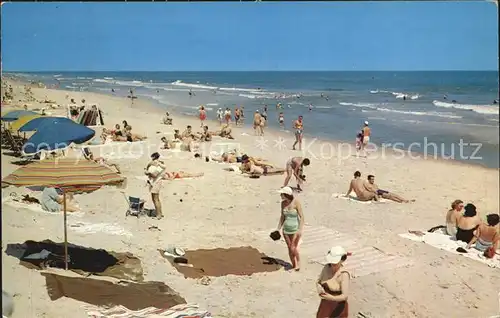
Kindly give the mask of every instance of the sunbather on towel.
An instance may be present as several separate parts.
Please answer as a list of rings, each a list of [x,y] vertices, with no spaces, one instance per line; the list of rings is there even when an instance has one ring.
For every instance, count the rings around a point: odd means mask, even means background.
[[[385,199],[400,203],[407,203],[416,201],[414,200],[408,200],[404,198],[403,197],[388,191],[379,189],[377,185],[374,183],[375,177],[372,175],[368,175],[367,179],[369,183],[365,185],[365,188],[369,189],[371,191],[376,194],[376,198],[381,197]]]
[[[377,200],[378,198],[376,192],[366,188],[366,184],[365,183],[361,178],[361,174],[358,170],[354,173],[354,177],[350,182],[350,184],[349,189],[345,196],[348,197],[350,196],[350,193],[354,191],[357,197],[357,200],[362,201],[368,201]]]
[[[64,197],[57,192],[55,188],[46,187],[42,193],[41,201],[40,199],[42,209],[49,212],[59,212],[63,209]],[[66,212],[74,212],[79,210],[75,202],[72,194],[68,193],[66,196]]]
[[[463,242],[468,243],[472,241],[474,237],[474,233],[478,227],[482,222],[477,214],[475,205],[468,203],[464,208],[464,213],[459,218],[457,224],[457,230],[456,239]]]
[[[175,143],[169,140],[165,137],[163,137],[161,138],[162,146],[161,144],[161,149],[174,149],[175,147]]]
[[[199,142],[198,142],[194,139],[190,137],[186,137],[182,139],[182,142],[180,146],[180,150],[183,151],[194,152],[198,152],[199,148]]]
[[[190,173],[182,171],[179,171],[175,172],[166,172],[164,176],[163,175],[163,179],[168,180],[180,179],[187,178],[195,178],[200,177],[204,175],[204,173]]]
[[[473,244],[475,248],[480,251],[483,252],[492,246],[495,252],[498,249],[500,238],[499,228],[500,218],[498,214],[488,214],[487,217],[487,223],[482,223],[479,225],[474,233],[473,239],[468,243],[467,248],[471,248]]]
[[[259,176],[262,175],[268,175],[283,174],[285,171],[285,169],[275,168],[271,165],[259,160],[255,160],[255,158],[251,158],[246,155],[242,155],[242,162],[240,168],[241,172]]]
[[[83,150],[83,154],[86,160],[93,161],[99,164],[107,167],[111,169],[111,167],[115,169],[117,173],[121,173],[121,171],[119,165],[115,163],[111,163],[104,158],[102,157],[94,157],[94,155],[89,148],[84,148]]]
[[[212,160],[217,162],[230,163],[239,163],[242,161],[242,157],[238,155],[237,151],[235,150],[231,151],[225,152],[220,156],[217,156],[211,157]]]

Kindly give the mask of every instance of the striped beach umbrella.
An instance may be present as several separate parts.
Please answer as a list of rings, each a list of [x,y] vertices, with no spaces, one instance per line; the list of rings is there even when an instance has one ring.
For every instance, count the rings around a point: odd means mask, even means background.
[[[11,123],[10,127],[11,131],[16,132],[24,125],[29,122],[37,118],[42,117],[41,115],[37,114],[33,115],[26,115],[19,118],[13,122]]]
[[[53,187],[63,190],[64,226],[64,233],[65,255],[66,269],[68,269],[67,258],[67,222],[66,199],[66,193],[80,191],[92,191],[97,189],[104,185],[121,184],[125,181],[125,178],[106,167],[85,159],[71,158],[46,160],[24,166],[16,170],[2,180],[2,185],[24,186],[25,187],[32,186]]]
[[[15,186],[39,186],[60,188],[67,192],[84,191],[88,191],[91,189],[96,189],[104,185],[111,184],[117,184],[123,182],[125,178],[106,167],[85,159],[71,158],[64,158],[62,159],[44,160],[21,167],[3,179],[2,183]]]

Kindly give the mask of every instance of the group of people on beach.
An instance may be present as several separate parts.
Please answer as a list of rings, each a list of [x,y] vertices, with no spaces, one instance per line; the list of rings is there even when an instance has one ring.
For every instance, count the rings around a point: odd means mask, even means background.
[[[459,241],[467,243],[467,249],[473,247],[478,250],[485,253],[486,257],[492,258],[499,246],[500,238],[499,230],[500,216],[497,214],[490,214],[486,216],[486,221],[482,220],[477,213],[476,206],[471,203],[465,205],[462,200],[457,199],[451,203],[451,209],[447,212],[445,220],[445,226],[441,226],[431,229],[433,231],[439,228],[443,228],[447,234]]]

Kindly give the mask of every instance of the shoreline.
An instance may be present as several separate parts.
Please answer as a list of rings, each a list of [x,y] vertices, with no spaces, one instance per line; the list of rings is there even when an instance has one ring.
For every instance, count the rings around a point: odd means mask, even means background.
[[[426,162],[438,162],[442,164],[446,164],[457,165],[467,167],[477,167],[494,171],[500,171],[500,161],[497,168],[488,166],[481,161],[470,162],[474,159],[459,160],[461,159],[447,159],[440,155],[436,158],[431,154],[424,158],[421,156],[426,156],[426,152],[422,151],[411,151],[407,150],[413,144],[423,145],[420,143],[414,142],[404,149],[397,149],[398,153],[393,149],[384,148],[384,145],[375,145],[377,150],[370,154],[375,154],[375,158],[369,156],[368,160],[383,160],[389,157],[395,159],[396,155],[400,155],[404,153],[403,157],[396,160],[406,159],[411,161],[418,160],[422,160]],[[136,99],[135,105],[141,105],[144,110],[164,115],[166,111],[185,120],[198,120],[197,116],[191,116],[178,111],[179,106],[172,106],[166,105],[152,98],[143,97]],[[354,141],[341,140],[325,137],[318,137],[304,132],[304,144],[310,139],[314,143],[331,146],[336,150],[349,146],[350,148],[348,157],[342,156],[342,162],[352,157],[356,152],[351,150],[354,148]],[[121,99],[124,101],[131,101],[127,97],[115,95],[111,93],[84,91],[79,92],[64,88],[50,88],[46,87],[45,89],[50,90],[63,91],[69,94],[92,94]],[[273,127],[266,126],[265,131],[267,135],[276,136],[286,139],[288,143],[287,147],[291,147],[294,141],[293,134]],[[230,128],[239,129],[244,129],[246,133],[256,138],[260,138],[253,135],[253,130],[249,122],[253,114],[247,111],[244,124],[236,127],[233,122]],[[215,119],[211,118],[210,114],[216,113],[215,106],[212,111],[208,112],[206,123],[212,124],[212,127],[219,127],[219,122]],[[11,81],[20,83],[22,85],[28,85],[31,83],[17,79],[13,79],[6,75],[5,77]],[[334,154],[329,159],[335,160],[338,159]],[[134,104],[130,103],[132,108]],[[264,136],[265,141],[267,136]]]

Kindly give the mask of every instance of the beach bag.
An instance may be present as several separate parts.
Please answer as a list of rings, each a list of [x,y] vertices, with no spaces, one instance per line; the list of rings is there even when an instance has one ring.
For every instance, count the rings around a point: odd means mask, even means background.
[[[484,255],[486,258],[490,258],[491,260],[495,255],[495,251],[496,253],[494,246],[490,246],[484,253]]]
[[[275,241],[279,240],[281,237],[281,233],[280,235],[279,231],[275,230],[277,231],[274,231],[270,233],[270,237]]]

